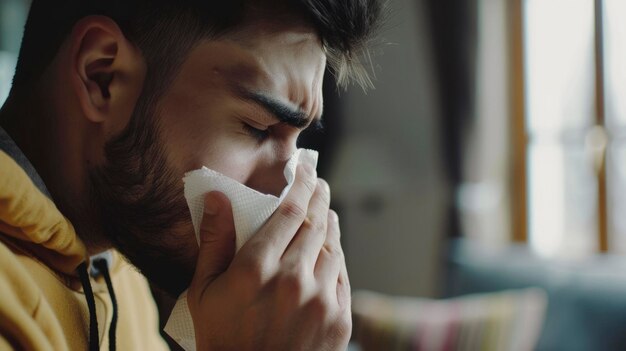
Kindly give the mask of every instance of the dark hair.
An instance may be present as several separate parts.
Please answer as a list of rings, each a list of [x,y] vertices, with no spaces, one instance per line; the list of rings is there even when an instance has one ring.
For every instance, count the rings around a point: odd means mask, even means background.
[[[217,36],[237,26],[242,19],[248,5],[273,9],[278,2],[289,7],[303,15],[316,29],[327,53],[329,69],[336,77],[339,84],[345,86],[351,78],[364,87],[371,85],[371,81],[360,59],[366,51],[366,44],[371,34],[378,26],[382,5],[376,0],[263,0],[254,2],[241,0],[33,0],[26,25],[13,84],[15,91],[29,90],[37,81],[55,56],[60,46],[77,21],[89,15],[102,15],[112,18],[120,27],[128,39],[140,48],[147,62],[148,76],[157,75],[160,89],[164,89],[189,51],[198,40],[208,37]]]

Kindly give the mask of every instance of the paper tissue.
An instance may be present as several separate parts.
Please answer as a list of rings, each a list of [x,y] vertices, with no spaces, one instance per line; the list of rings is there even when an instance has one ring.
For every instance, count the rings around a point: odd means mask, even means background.
[[[184,192],[190,211],[195,234],[199,244],[199,231],[204,209],[204,195],[212,191],[220,191],[228,197],[231,203],[236,233],[236,250],[239,250],[248,239],[261,228],[261,227],[278,207],[288,192],[294,182],[296,169],[300,157],[309,157],[316,165],[318,154],[315,150],[298,149],[292,156],[285,166],[284,174],[287,184],[281,193],[279,197],[261,193],[242,184],[224,175],[205,167],[187,173],[184,178]],[[179,297],[164,329],[179,345],[187,351],[196,350],[194,327],[187,303],[186,291]]]

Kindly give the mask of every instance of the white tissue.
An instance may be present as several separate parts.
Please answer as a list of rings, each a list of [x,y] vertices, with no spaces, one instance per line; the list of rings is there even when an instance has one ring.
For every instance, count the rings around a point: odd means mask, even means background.
[[[236,233],[236,250],[238,251],[249,238],[257,232],[278,207],[288,192],[293,183],[299,158],[303,154],[317,163],[318,154],[315,150],[298,149],[292,156],[285,166],[284,174],[287,184],[281,193],[280,197],[261,193],[242,184],[222,174],[204,167],[187,173],[183,179],[184,183],[184,192],[190,211],[196,237],[199,245],[199,231],[204,209],[204,195],[212,191],[220,191],[228,197],[231,203]],[[165,327],[164,331],[169,335],[186,351],[196,351],[195,335],[192,318],[189,313],[185,291],[178,299]]]

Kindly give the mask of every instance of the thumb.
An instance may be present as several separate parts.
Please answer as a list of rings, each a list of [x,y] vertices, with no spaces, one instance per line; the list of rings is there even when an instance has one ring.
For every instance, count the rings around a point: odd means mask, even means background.
[[[217,192],[211,192],[205,196],[205,204],[203,217],[200,228],[200,245],[198,253],[198,258],[194,278],[205,287],[212,282],[215,278],[226,270],[233,258],[235,251],[235,229],[231,205],[229,200],[223,193]]]

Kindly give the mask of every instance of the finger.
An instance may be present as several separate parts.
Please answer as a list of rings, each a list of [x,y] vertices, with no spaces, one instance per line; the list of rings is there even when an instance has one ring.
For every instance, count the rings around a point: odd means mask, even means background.
[[[337,214],[332,210],[328,212],[328,228],[326,238],[322,248],[319,252],[314,272],[315,277],[319,285],[328,296],[336,297],[338,281],[343,262],[343,253],[339,241],[339,228]]]
[[[328,184],[322,179],[318,179],[316,190],[310,202],[306,218],[292,241],[283,255],[282,261],[286,263],[304,260],[307,267],[314,267],[317,258],[326,238],[328,218],[328,214],[330,202],[330,190]]]
[[[351,288],[347,271],[345,259],[345,255],[341,263],[341,268],[338,279],[336,293],[338,305],[339,305],[341,310],[346,310],[350,311],[351,307]]]
[[[351,288],[348,274],[347,270],[345,254],[341,256],[341,267],[337,282],[337,287],[336,294],[338,303],[343,311],[346,309],[350,310],[351,306]],[[334,212],[333,221],[336,226],[336,234],[335,239],[337,245],[340,245],[341,239],[341,231],[339,225],[338,216]]]
[[[198,279],[206,285],[210,284],[217,276],[225,271],[232,260],[235,250],[235,230],[233,217],[230,202],[226,196],[219,192],[211,192],[205,196],[205,204],[203,217],[200,228],[200,245],[194,280]]]
[[[317,180],[317,174],[315,170],[316,159],[307,152],[303,152],[300,157],[295,176],[294,182],[286,197],[275,212],[257,234],[252,237],[241,249],[242,253],[248,253],[247,250],[253,250],[249,254],[277,261],[282,255],[286,248],[305,219],[310,200],[316,188]]]

